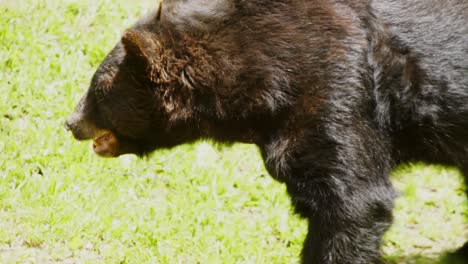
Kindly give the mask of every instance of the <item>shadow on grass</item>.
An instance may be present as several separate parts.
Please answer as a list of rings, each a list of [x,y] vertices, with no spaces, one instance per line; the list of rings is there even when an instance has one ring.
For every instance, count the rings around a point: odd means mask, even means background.
[[[417,255],[407,256],[385,256],[385,264],[467,264],[466,259],[462,259],[455,255],[451,253],[447,252],[441,256],[428,256]]]

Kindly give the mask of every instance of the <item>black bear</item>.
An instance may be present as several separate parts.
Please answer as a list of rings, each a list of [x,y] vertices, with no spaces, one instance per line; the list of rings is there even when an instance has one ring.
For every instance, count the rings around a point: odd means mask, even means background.
[[[395,193],[389,180],[389,172],[400,163],[418,161],[456,166],[468,177],[468,2],[464,0],[220,0],[173,0],[164,2],[157,11],[142,19],[124,33],[120,41],[105,59],[93,77],[89,89],[65,125],[78,140],[93,139],[93,148],[98,155],[113,157],[127,153],[145,155],[157,149],[170,147],[208,137],[221,142],[245,142],[255,144],[260,148],[267,170],[276,180],[285,183],[296,212],[309,221],[309,230],[302,252],[302,262],[320,264],[365,264],[382,262],[379,250],[382,236],[392,223],[392,210]],[[457,252],[462,261],[467,258],[468,244]]]

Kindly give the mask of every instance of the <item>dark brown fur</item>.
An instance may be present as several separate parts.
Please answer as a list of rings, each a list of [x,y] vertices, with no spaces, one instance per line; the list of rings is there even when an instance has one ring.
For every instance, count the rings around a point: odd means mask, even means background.
[[[393,167],[404,162],[419,161],[458,166],[467,178],[468,168],[468,3],[462,0],[441,1],[435,0],[349,0],[251,0],[181,0],[165,2],[158,12],[142,20],[124,33],[121,41],[107,57],[95,74],[89,90],[66,125],[78,139],[95,139],[97,153],[104,156],[116,156],[126,153],[147,154],[157,149],[170,147],[202,138],[210,138],[222,142],[238,141],[256,144],[260,148],[267,169],[274,178],[285,183],[296,212],[309,220],[309,231],[303,249],[303,263],[330,264],[367,264],[380,262],[379,250],[381,237],[391,224],[394,192],[388,177]],[[457,253],[462,262],[468,259],[466,245]]]

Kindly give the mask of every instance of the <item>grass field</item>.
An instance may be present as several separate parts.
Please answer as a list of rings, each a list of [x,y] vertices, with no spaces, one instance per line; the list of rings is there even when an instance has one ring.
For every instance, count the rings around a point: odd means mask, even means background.
[[[265,171],[256,148],[248,145],[225,146],[202,142],[156,153],[149,158],[140,160],[133,156],[124,156],[117,159],[99,159],[92,153],[89,144],[77,142],[63,128],[63,122],[85,90],[95,68],[118,39],[124,28],[132,24],[139,15],[148,11],[156,1],[66,0],[0,0],[0,263],[289,263],[297,263],[302,241],[306,230],[305,223],[292,214],[284,186],[273,181]],[[456,170],[432,166],[413,165],[400,168],[392,179],[402,195],[397,201],[394,226],[386,235],[383,250],[390,263],[439,263],[438,258],[445,253],[458,247],[468,238],[467,208],[460,176]]]

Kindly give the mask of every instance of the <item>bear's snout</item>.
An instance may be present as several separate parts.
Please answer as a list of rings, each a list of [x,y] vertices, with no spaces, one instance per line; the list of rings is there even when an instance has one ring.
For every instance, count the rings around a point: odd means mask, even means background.
[[[120,146],[119,142],[117,138],[111,131],[104,129],[97,128],[94,124],[86,119],[83,114],[79,112],[75,112],[65,121],[64,126],[65,129],[72,132],[73,136],[78,140],[93,140],[92,148],[94,152],[100,156],[105,157],[117,157],[120,153]]]
[[[96,128],[81,115],[76,113],[73,113],[66,121],[64,124],[64,128],[68,131],[71,131],[74,137],[78,140],[86,140],[93,139],[96,133]]]
[[[72,118],[68,118],[65,122],[64,124],[64,128],[68,131],[73,131],[76,123],[74,122]]]

